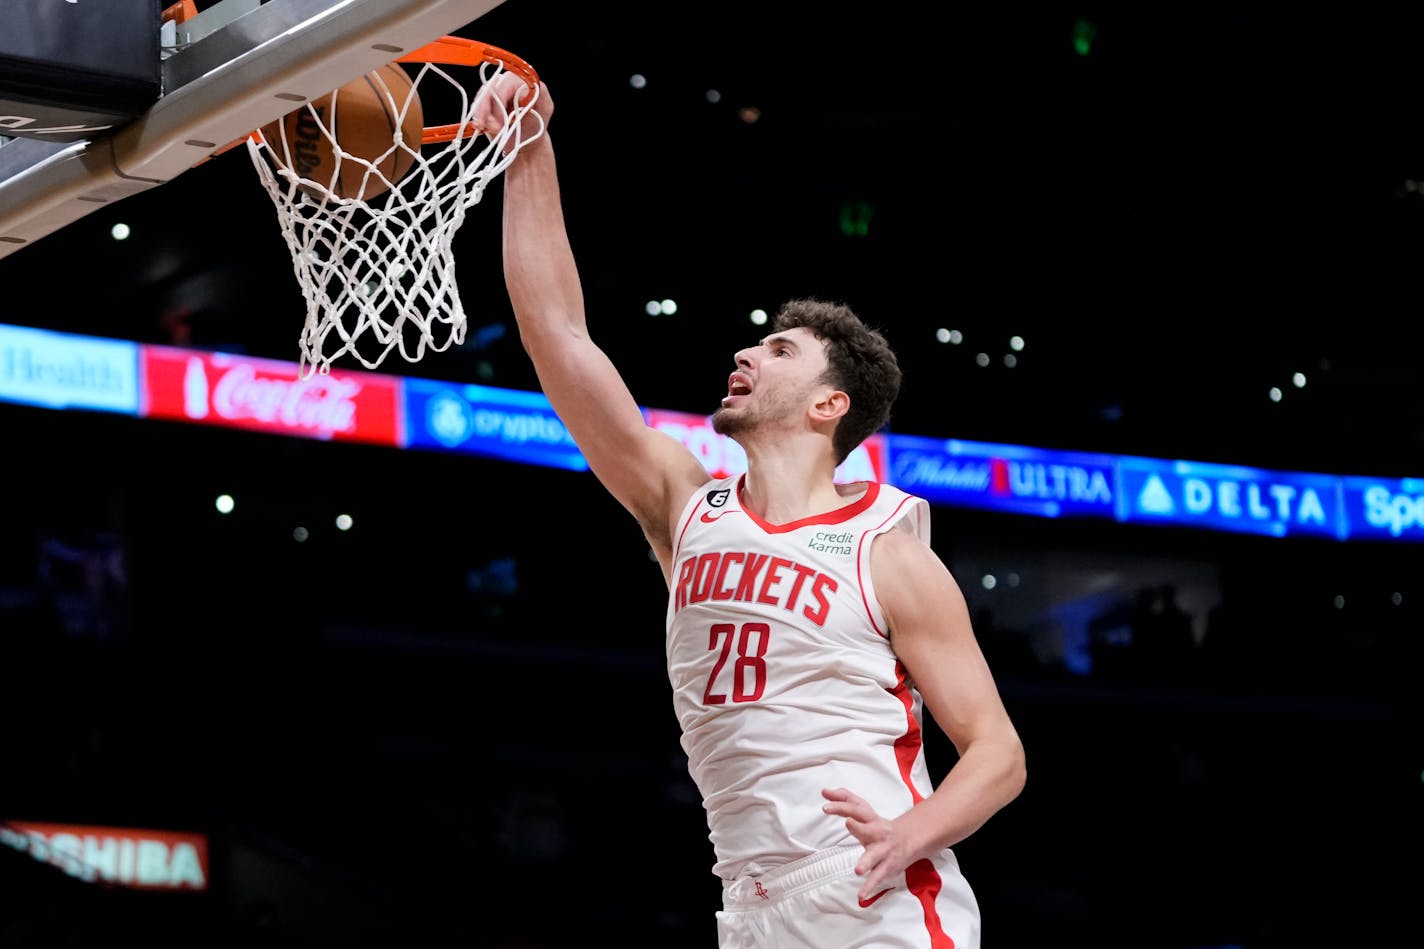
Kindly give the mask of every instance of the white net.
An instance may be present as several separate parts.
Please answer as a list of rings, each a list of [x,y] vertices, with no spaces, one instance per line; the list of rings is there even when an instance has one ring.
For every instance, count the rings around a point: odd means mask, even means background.
[[[530,114],[540,89],[509,111],[500,130],[486,135],[475,127],[476,94],[508,70],[501,62],[486,62],[460,71],[478,79],[471,90],[436,63],[420,63],[408,92],[372,77],[395,119],[391,148],[380,155],[353,155],[340,145],[335,91],[330,110],[304,106],[301,122],[314,122],[342,174],[324,181],[302,176],[301,144],[289,141],[285,121],[271,142],[261,135],[250,136],[246,144],[263,186],[272,199],[306,303],[306,319],[300,336],[301,378],[329,372],[333,361],[347,354],[373,370],[394,350],[410,363],[464,341],[466,321],[456,277],[452,243],[469,207],[479,202],[488,184],[506,169],[520,148],[544,134],[541,120],[532,135],[522,132],[524,115]],[[413,104],[427,117],[440,96],[458,109],[459,121],[444,128],[445,139],[425,145],[406,141],[400,131]],[[410,169],[393,182],[393,168],[408,163]],[[343,190],[357,191],[358,197],[341,197]]]

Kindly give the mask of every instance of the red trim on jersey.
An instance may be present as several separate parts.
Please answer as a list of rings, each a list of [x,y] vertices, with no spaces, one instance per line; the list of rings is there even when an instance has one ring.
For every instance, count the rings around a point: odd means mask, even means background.
[[[913,713],[913,700],[908,680],[908,673],[903,664],[896,660],[896,684],[890,691],[900,702],[905,709],[906,715],[906,730],[894,743],[895,753],[902,779],[911,793],[913,803],[918,804],[922,798],[911,777],[913,766],[920,753],[922,745],[922,733],[918,722]]]
[[[906,869],[906,879],[908,887],[921,903],[923,910],[926,929],[930,937],[930,949],[954,949],[955,945],[954,940],[944,931],[942,922],[935,907],[936,899],[942,888],[942,881],[932,862],[927,859],[921,859]]]
[[[781,525],[774,525],[766,521],[745,506],[742,501],[742,494],[746,477],[745,473],[739,476],[737,484],[737,497],[739,506],[750,518],[766,532],[774,534],[792,531],[804,526],[841,523],[861,513],[874,503],[879,494],[880,484],[872,481],[860,482],[868,486],[862,497],[846,506],[833,511],[801,519]]]
[[[861,565],[865,561],[858,549],[857,554],[857,579],[863,605],[872,628],[884,638],[889,639],[888,631],[882,630],[866,596],[866,586],[865,578]],[[860,541],[861,548],[868,541],[881,533],[885,525],[896,518],[904,507],[915,499],[907,495],[895,508],[876,528],[863,532]]]
[[[674,544],[672,552],[672,560],[675,562],[683,540],[687,531],[695,521],[697,513],[707,501],[705,493],[702,497],[689,513],[688,518],[684,521]]]

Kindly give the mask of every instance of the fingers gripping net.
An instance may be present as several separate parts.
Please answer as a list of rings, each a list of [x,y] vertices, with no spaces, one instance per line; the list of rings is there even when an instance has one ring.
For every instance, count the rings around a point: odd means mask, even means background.
[[[329,372],[333,361],[349,353],[367,368],[376,369],[394,348],[410,363],[464,341],[466,322],[456,278],[452,244],[469,208],[480,201],[488,184],[508,167],[520,149],[544,134],[542,118],[532,110],[540,91],[534,72],[508,53],[448,36],[441,42],[466,44],[455,51],[482,59],[467,64],[479,75],[474,93],[435,62],[422,62],[409,90],[392,90],[377,73],[372,78],[394,119],[391,148],[379,155],[354,155],[341,147],[337,90],[325,117],[309,104],[304,107],[335,158],[336,169],[325,182],[301,175],[303,163],[282,122],[273,142],[256,132],[246,141],[261,182],[274,204],[306,303],[306,318],[300,337],[301,379]],[[459,122],[425,130],[421,143],[407,144],[400,132],[412,103],[434,102],[433,85],[458,106]],[[491,96],[502,122],[497,130],[480,128],[475,118],[481,90],[494,89],[501,76],[516,70],[530,89],[508,109]],[[394,168],[409,164],[404,176],[388,175]],[[358,196],[341,196],[341,181]]]

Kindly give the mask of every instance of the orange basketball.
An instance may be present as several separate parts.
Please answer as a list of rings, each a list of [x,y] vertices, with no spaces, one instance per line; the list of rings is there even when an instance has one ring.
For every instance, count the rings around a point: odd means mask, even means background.
[[[337,197],[373,199],[388,190],[387,183],[360,161],[343,158],[338,167],[332,136],[345,154],[371,163],[390,183],[398,182],[415,164],[414,156],[397,145],[396,134],[406,147],[418,151],[424,131],[423,111],[418,95],[413,95],[398,129],[397,119],[412,88],[412,78],[398,63],[391,63],[309,103],[317,117],[305,106],[260,129],[275,159],[301,176],[321,184]],[[316,199],[322,196],[316,188],[303,186],[303,190]]]

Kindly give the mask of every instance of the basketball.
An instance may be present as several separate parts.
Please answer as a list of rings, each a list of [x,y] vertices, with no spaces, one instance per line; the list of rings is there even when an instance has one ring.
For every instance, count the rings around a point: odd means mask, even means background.
[[[398,144],[418,152],[424,131],[423,111],[418,95],[411,95],[412,79],[398,63],[391,63],[367,74],[263,127],[261,132],[274,160],[341,198],[375,199],[388,190],[387,182],[396,183],[413,167],[416,158]],[[319,201],[323,196],[320,187],[303,185],[302,190]],[[402,120],[397,120],[409,94],[411,101]],[[338,165],[332,137],[344,155]]]

